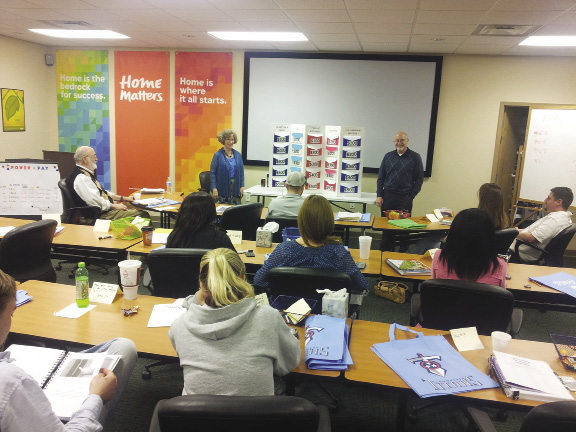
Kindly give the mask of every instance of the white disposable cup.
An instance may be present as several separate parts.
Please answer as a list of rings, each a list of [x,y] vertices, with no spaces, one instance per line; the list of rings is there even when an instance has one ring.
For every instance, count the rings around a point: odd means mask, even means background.
[[[369,259],[370,257],[370,251],[371,247],[372,237],[368,236],[359,236],[359,240],[360,258],[363,259]]]
[[[141,193],[139,192],[135,192],[137,193],[133,193],[133,199],[137,201],[141,199]]]
[[[495,331],[491,333],[492,347],[493,351],[503,352],[507,352],[507,347],[512,337],[507,333],[499,331]]]
[[[120,262],[119,263],[120,279],[122,287],[131,287],[135,286],[138,287],[139,283],[140,275],[141,261],[137,260],[125,260]]]
[[[127,300],[134,300],[137,298],[138,286],[123,286],[124,299]]]

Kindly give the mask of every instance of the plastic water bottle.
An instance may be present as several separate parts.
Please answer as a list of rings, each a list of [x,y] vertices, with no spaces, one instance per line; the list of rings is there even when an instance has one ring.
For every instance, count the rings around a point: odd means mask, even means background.
[[[173,193],[172,182],[170,177],[168,177],[166,183],[166,193],[169,194]]]
[[[84,262],[78,262],[78,268],[75,273],[76,289],[76,300],[77,306],[81,308],[89,306],[89,275]]]

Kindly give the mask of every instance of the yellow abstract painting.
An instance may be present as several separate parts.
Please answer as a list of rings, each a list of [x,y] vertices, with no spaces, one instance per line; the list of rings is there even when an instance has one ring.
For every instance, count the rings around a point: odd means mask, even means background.
[[[24,90],[7,89],[3,88],[1,91],[3,128],[3,132],[25,131],[24,97]]]

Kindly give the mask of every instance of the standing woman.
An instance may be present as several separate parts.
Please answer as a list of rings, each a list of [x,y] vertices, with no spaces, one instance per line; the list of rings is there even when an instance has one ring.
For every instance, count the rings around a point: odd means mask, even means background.
[[[479,199],[478,208],[486,212],[490,217],[493,222],[494,226],[497,231],[511,226],[509,218],[504,209],[503,201],[502,188],[498,185],[494,183],[485,183],[480,188],[478,193]]]
[[[237,134],[233,131],[229,129],[224,129],[218,134],[217,138],[223,147],[215,153],[212,160],[210,169],[211,173],[211,179],[212,195],[215,201],[219,203],[236,205],[240,204],[244,189],[244,167],[241,154],[232,148],[237,141]]]

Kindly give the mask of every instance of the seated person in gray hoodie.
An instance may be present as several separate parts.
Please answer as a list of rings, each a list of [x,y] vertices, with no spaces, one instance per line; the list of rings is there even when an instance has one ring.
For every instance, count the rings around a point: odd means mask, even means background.
[[[170,339],[179,356],[184,375],[184,394],[244,395],[249,396],[274,395],[273,375],[284,376],[293,370],[300,362],[300,344],[276,310],[267,305],[257,306],[252,286],[246,282],[245,267],[237,253],[227,248],[217,248],[205,254],[200,265],[200,290],[185,299],[184,306],[189,310],[174,321],[169,332]]]

